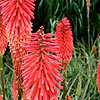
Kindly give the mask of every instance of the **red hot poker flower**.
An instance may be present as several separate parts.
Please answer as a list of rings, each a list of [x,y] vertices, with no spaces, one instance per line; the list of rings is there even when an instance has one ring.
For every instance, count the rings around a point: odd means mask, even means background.
[[[58,62],[59,58],[58,56],[51,54],[54,53],[56,54],[57,52],[58,47],[55,40],[57,39],[53,38],[49,38],[56,35],[52,33],[45,34],[43,30],[44,29],[42,25],[39,30],[36,33],[32,34],[31,42],[27,42],[28,46],[25,47],[26,50],[28,54],[23,58],[23,66],[22,71],[23,69],[22,76],[24,80],[23,84],[24,88],[26,91],[29,90],[29,92],[27,96],[32,100],[53,100],[57,98],[58,96],[59,90],[58,92],[57,86],[60,89],[62,89],[62,86],[56,81],[63,81],[62,75],[60,74],[58,70],[61,70],[62,68],[60,65],[62,64]]]
[[[100,92],[100,60],[98,60],[97,69],[97,81],[96,79],[97,82],[97,86],[99,94]]]
[[[15,68],[16,80],[18,81],[20,88],[22,88],[21,84],[22,84],[21,72],[20,68],[22,67],[22,58],[26,53],[24,49],[23,51],[23,46],[25,41],[29,41],[28,40],[27,38],[31,31],[31,27],[32,25],[30,19],[33,18],[34,20],[34,13],[30,10],[34,10],[35,9],[34,6],[36,6],[32,3],[36,0],[5,0],[0,3],[3,8],[2,12],[3,16],[3,20],[4,24],[7,24],[6,31],[7,29],[8,38],[11,54],[13,60],[14,70]]]
[[[37,0],[5,0],[1,2],[1,6],[3,6],[2,15],[3,13],[3,21],[6,25],[7,23],[7,27],[9,31],[11,31],[15,30],[19,31],[19,33],[21,32],[23,28],[25,29],[27,28],[31,28],[29,27],[31,24],[30,19],[33,18],[34,20],[34,15],[33,17],[34,13],[30,10],[32,10],[36,9],[32,6],[36,6],[32,3]],[[15,33],[19,35],[21,34]],[[17,28],[21,27],[20,28],[20,29]]]
[[[61,59],[61,61],[63,64],[66,70],[67,65],[72,57],[73,46],[73,42],[72,31],[70,27],[71,27],[68,19],[66,17],[64,18],[60,21],[57,22],[56,31],[56,36],[59,47],[58,51],[59,51],[58,55]]]

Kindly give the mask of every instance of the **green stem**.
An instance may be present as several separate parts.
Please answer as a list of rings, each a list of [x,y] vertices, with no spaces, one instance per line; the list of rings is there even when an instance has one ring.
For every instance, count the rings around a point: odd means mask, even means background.
[[[4,76],[3,69],[3,56],[0,56],[0,65],[1,77],[2,88],[3,96],[3,100],[5,100],[5,88],[4,82],[4,78],[3,74]]]
[[[89,53],[90,51],[90,22],[89,15],[90,7],[88,5],[87,10],[87,16],[88,28],[87,32],[88,30],[88,41]]]
[[[66,93],[65,95],[66,91],[66,84],[65,86],[66,82],[65,80],[66,80],[65,70],[64,72],[64,76],[63,85],[63,100],[65,100]]]
[[[63,87],[63,100],[65,100],[66,92],[66,88],[67,76],[67,67],[68,63],[63,62],[62,64],[64,68],[63,72],[64,70],[64,74]]]

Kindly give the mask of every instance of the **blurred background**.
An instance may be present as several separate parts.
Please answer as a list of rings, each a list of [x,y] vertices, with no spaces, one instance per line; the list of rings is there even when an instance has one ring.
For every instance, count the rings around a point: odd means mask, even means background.
[[[35,20],[32,20],[33,26],[33,32],[36,32],[42,24],[45,28],[45,33],[49,33],[51,32],[55,33],[56,23],[57,21],[63,19],[61,18],[67,17],[69,20],[70,21],[73,33],[73,39],[74,37],[73,43],[74,41],[73,57],[71,60],[70,64],[69,62],[67,73],[68,73],[68,81],[66,84],[67,89],[66,94],[67,94],[69,90],[71,85],[72,85],[69,95],[74,99],[72,100],[100,100],[100,96],[97,89],[96,83],[97,65],[97,61],[99,58],[99,46],[98,48],[99,43],[100,23],[100,0],[91,0],[90,9],[90,38],[90,50],[89,52],[88,45],[88,34],[87,30],[88,30],[87,16],[87,12],[86,1],[84,0],[36,0],[35,5],[36,3],[36,8],[34,12]],[[4,57],[4,71],[5,75],[6,91],[6,100],[13,100],[12,97],[12,91],[13,71],[13,66],[11,56],[9,52],[9,47],[8,47]],[[60,96],[59,100],[62,100],[62,90],[60,90]],[[89,65],[90,67],[92,69],[89,69]],[[74,79],[76,81],[73,83]],[[1,88],[0,90],[1,92]]]
[[[36,0],[35,4],[36,4],[35,16],[35,20],[32,20],[34,24],[33,23],[34,27],[34,31],[37,31],[40,26],[43,25],[45,28],[45,32],[55,32],[56,22],[57,20],[61,20],[62,18],[67,17],[70,21],[72,28],[74,40],[76,41],[76,39],[80,40],[83,44],[87,44],[87,12],[86,1],[84,0]],[[97,36],[100,31],[100,0],[91,0],[90,15],[90,20],[91,36],[91,42],[93,45],[93,43],[97,37]]]

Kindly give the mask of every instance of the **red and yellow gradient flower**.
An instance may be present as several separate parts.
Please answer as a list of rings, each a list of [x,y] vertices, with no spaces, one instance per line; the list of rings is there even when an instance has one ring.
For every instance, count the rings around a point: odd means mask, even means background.
[[[73,44],[72,29],[69,27],[71,27],[68,19],[66,17],[64,18],[60,21],[57,22],[56,31],[56,39],[59,47],[58,51],[59,51],[58,55],[61,59],[62,65],[63,63],[65,70],[67,66],[67,65],[72,57],[73,48]]]
[[[32,100],[52,100],[57,98],[58,96],[59,90],[58,92],[57,86],[60,89],[62,89],[62,86],[56,81],[63,81],[62,75],[60,74],[58,70],[61,70],[62,68],[60,65],[62,64],[58,62],[59,58],[59,57],[55,55],[57,52],[58,47],[55,40],[57,39],[53,38],[49,38],[56,35],[52,33],[45,34],[43,30],[44,29],[42,25],[39,30],[35,33],[32,34],[32,37],[30,42],[26,42],[27,46],[24,47],[26,50],[28,54],[24,56],[23,61],[24,61],[22,65],[23,65],[22,71],[23,70],[22,74],[23,80],[24,78],[23,85],[25,90],[28,91],[29,89],[29,92],[27,96],[29,98]],[[54,54],[52,54],[53,52]]]
[[[31,32],[31,27],[32,25],[30,20],[31,20],[32,17],[34,20],[34,13],[31,11],[35,9],[34,6],[35,6],[33,2],[36,0],[5,0],[1,2],[1,5],[3,8],[2,12],[3,16],[3,23],[7,25],[6,30],[7,30],[8,40],[10,48],[11,54],[13,60],[14,70],[15,68],[16,80],[18,81],[20,88],[22,88],[22,84],[21,86],[23,80],[22,80],[21,76],[21,72],[20,68],[22,67],[22,57],[26,54],[25,49],[24,51],[22,47],[25,45],[24,42],[29,40],[26,38],[31,35],[29,35]]]
[[[2,12],[2,7],[0,7],[0,56],[3,56],[5,51],[7,47],[7,38],[5,29],[5,25],[3,25],[2,17],[1,10]],[[0,0],[1,3],[2,0]]]
[[[97,69],[97,81],[96,79],[97,82],[97,86],[99,94],[100,92],[100,60],[98,60]]]

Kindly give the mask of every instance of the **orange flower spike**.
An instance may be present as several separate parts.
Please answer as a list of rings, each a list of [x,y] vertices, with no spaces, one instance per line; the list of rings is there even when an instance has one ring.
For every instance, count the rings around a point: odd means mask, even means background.
[[[97,84],[96,82],[98,90],[99,94],[100,92],[100,60],[98,60],[97,69],[97,80],[96,78]]]
[[[66,17],[62,19],[62,20],[57,22],[56,31],[56,39],[59,46],[58,52],[59,51],[58,55],[61,59],[62,64],[63,64],[65,70],[67,67],[67,65],[72,57],[73,47],[73,42],[72,31],[70,27],[71,27],[68,19]]]
[[[51,54],[52,53],[57,53],[58,45],[57,47],[56,39],[54,38],[49,38],[56,35],[52,33],[45,34],[43,30],[44,29],[42,25],[39,30],[35,33],[32,34],[32,37],[30,42],[26,42],[27,46],[24,47],[26,50],[28,54],[24,56],[23,61],[23,66],[22,70],[23,70],[22,74],[23,80],[24,78],[23,85],[25,90],[29,92],[27,96],[29,99],[34,100],[53,100],[57,98],[58,96],[59,90],[58,92],[57,86],[60,89],[62,89],[62,86],[56,81],[63,81],[62,75],[60,74],[58,70],[61,70],[62,68],[60,65],[62,64],[56,61],[60,60],[59,59],[59,57],[55,55]]]
[[[2,12],[2,7],[0,7],[0,56],[3,56],[5,51],[7,47],[7,38],[6,34],[5,25],[3,25],[2,17],[1,10]],[[2,0],[0,0],[1,3]]]

